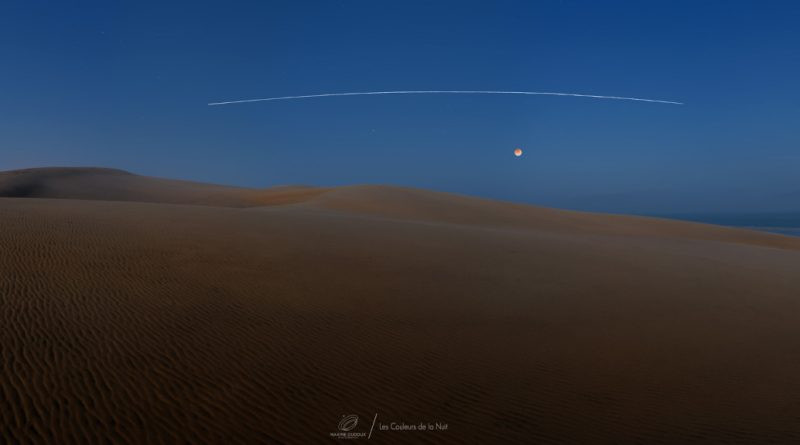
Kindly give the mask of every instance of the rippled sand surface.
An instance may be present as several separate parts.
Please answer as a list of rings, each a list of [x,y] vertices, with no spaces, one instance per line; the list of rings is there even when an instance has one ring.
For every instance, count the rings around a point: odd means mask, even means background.
[[[373,431],[371,440],[380,443],[618,443],[798,443],[800,432],[800,239],[685,222],[561,211],[419,190],[385,187],[240,189],[142,177],[110,169],[48,169],[0,173],[0,264],[0,443],[84,444],[117,443],[325,443],[346,414],[359,416],[354,432],[368,433],[371,422],[447,423],[445,431]]]

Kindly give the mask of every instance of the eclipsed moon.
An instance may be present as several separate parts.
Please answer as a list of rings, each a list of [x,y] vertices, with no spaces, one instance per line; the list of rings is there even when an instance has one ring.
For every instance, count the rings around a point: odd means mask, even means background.
[[[517,157],[520,157],[523,153],[523,152],[520,148],[516,148],[514,151],[514,155]]]

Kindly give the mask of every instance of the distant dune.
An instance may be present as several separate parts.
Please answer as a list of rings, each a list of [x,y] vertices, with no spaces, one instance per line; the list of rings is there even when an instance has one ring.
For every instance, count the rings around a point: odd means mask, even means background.
[[[306,187],[280,187],[264,190],[258,190],[142,176],[120,170],[101,168],[40,168],[4,172],[0,172],[0,197],[41,198],[148,202],[168,204],[184,204],[229,207],[244,207],[277,205],[303,201],[320,193],[325,189]]]
[[[368,434],[372,423],[447,423],[446,431],[385,431],[376,426],[370,440],[380,443],[577,443],[582,444],[799,443],[800,431],[800,239],[752,231],[668,220],[564,211],[415,189],[379,186],[290,187],[256,190],[146,177],[110,169],[58,168],[0,172],[0,443],[320,443],[330,441],[344,415],[357,414],[359,421],[351,432]]]

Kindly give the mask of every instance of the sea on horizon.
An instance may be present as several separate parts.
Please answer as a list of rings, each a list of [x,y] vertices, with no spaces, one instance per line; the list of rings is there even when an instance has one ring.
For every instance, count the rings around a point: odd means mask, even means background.
[[[697,222],[756,230],[792,236],[800,236],[800,213],[791,212],[791,213],[701,213],[671,214],[648,215],[653,216]]]

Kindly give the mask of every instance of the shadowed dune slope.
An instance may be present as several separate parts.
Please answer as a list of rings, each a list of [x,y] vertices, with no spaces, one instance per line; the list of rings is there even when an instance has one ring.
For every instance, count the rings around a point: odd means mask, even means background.
[[[27,182],[3,172],[0,187],[9,198],[0,198],[0,443],[82,444],[119,443],[326,443],[344,415],[360,416],[355,432],[367,433],[377,412],[377,422],[448,423],[447,431],[373,431],[372,442],[394,444],[578,443],[583,444],[798,443],[800,433],[800,245],[796,238],[673,221],[553,210],[420,190],[370,186],[307,190],[279,204],[270,193],[139,177],[118,171],[83,171],[75,178],[49,177]],[[154,183],[178,188],[166,203],[129,202],[168,194]],[[95,194],[95,180],[116,194]]]

